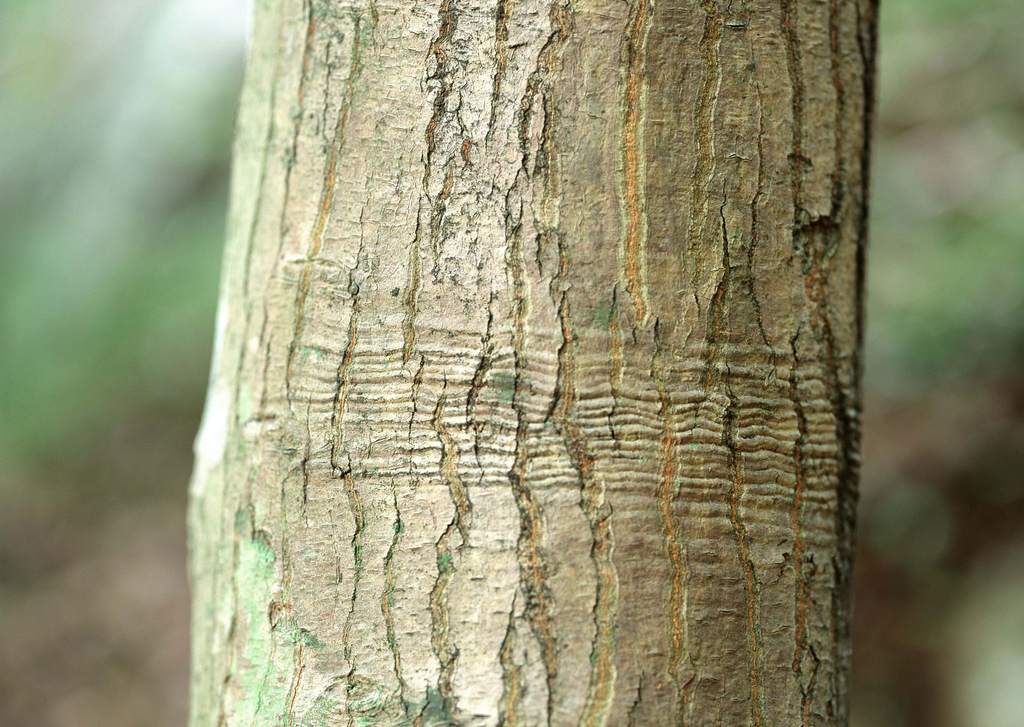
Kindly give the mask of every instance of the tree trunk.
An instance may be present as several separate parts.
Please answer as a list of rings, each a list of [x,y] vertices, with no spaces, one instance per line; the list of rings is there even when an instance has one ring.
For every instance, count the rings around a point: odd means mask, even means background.
[[[847,723],[850,558],[858,463],[858,416],[867,161],[874,53],[875,0],[258,0],[235,154],[232,207],[214,364],[192,486],[190,517],[194,614],[191,725],[836,725]]]

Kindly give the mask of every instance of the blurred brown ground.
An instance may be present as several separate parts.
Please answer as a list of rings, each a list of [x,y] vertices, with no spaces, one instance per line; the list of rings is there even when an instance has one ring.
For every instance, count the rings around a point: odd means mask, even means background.
[[[0,725],[47,727],[163,727],[185,723],[188,640],[184,528],[185,493],[209,357],[232,128],[247,17],[245,0],[93,0],[9,0],[0,7],[0,319],[5,343],[0,374]],[[869,281],[864,467],[855,585],[854,726],[1009,727],[1024,725],[1024,235],[1024,18],[1015,0],[883,0],[881,76]]]

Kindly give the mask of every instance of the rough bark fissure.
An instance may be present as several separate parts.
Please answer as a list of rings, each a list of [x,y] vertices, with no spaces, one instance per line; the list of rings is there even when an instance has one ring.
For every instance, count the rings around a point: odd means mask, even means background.
[[[632,298],[637,321],[645,322],[647,318],[646,283],[645,223],[643,204],[643,176],[641,131],[646,37],[651,9],[650,0],[637,0],[632,10],[625,43],[627,74],[625,86],[623,130],[624,198],[626,223],[624,248],[625,286]]]
[[[614,658],[614,624],[616,604],[617,575],[612,556],[613,536],[609,513],[604,512],[605,485],[593,472],[593,458],[588,449],[585,435],[572,416],[577,402],[576,365],[573,350],[575,343],[567,296],[563,290],[557,300],[562,341],[558,351],[558,366],[556,374],[555,392],[547,419],[553,418],[562,436],[567,454],[577,475],[580,491],[580,505],[586,516],[592,539],[590,552],[597,584],[593,607],[594,635],[590,658],[592,666],[589,682],[587,703],[581,718],[582,725],[600,724],[606,714],[615,679]],[[552,289],[558,289],[569,269],[570,262],[559,237],[559,273],[552,280]]]
[[[693,120],[695,155],[692,177],[692,198],[690,210],[690,224],[687,232],[688,260],[691,266],[691,281],[695,290],[699,287],[701,279],[706,275],[706,261],[699,251],[699,238],[703,237],[708,217],[711,186],[714,174],[715,158],[713,125],[721,79],[720,46],[723,28],[718,0],[700,0],[704,16],[703,30],[698,49],[702,67],[702,77]],[[700,307],[699,297],[696,304]]]
[[[792,193],[794,201],[794,218],[796,225],[801,222],[803,209],[802,204],[802,167],[809,161],[803,154],[804,97],[805,91],[801,64],[800,37],[797,26],[798,20],[797,14],[798,0],[780,0],[782,29],[784,34],[787,69],[790,84],[792,123],[792,144],[789,158],[792,181]]]
[[[213,367],[190,495],[190,566],[194,593],[191,725],[508,725],[840,725],[848,722],[849,584],[859,457],[859,385],[876,11],[873,0],[426,0],[262,0],[257,4],[236,144],[230,219]]]
[[[676,496],[677,476],[675,428],[671,415],[670,396],[666,385],[663,361],[657,361],[657,372],[652,358],[652,377],[657,383],[659,414],[662,423],[661,438],[661,479],[658,495],[659,511],[667,555],[671,565],[671,592],[670,601],[671,627],[671,642],[670,671],[676,684],[678,695],[678,713],[681,722],[685,714],[687,698],[687,684],[681,684],[678,675],[683,658],[686,635],[685,605],[686,563],[672,510],[672,503]],[[655,359],[663,356],[659,333],[660,321],[654,321]]]
[[[737,400],[731,385],[731,374],[725,377],[725,393],[727,401],[723,414],[722,444],[726,451],[731,479],[731,488],[729,494],[729,520],[734,534],[738,562],[743,572],[748,648],[748,668],[751,696],[751,723],[759,727],[765,723],[765,696],[763,688],[763,640],[760,614],[761,608],[761,591],[750,554],[750,544],[746,526],[739,512],[739,501],[744,492],[742,462],[737,452],[736,430],[736,412]],[[722,382],[720,366],[720,339],[724,334],[724,297],[732,285],[733,271],[725,210],[727,199],[723,189],[723,203],[720,209],[723,271],[709,309],[711,324],[705,376],[705,389],[710,390]],[[722,366],[729,374],[729,365],[726,361]]]
[[[431,594],[432,628],[432,641],[435,652],[441,664],[438,691],[444,701],[446,711],[453,716],[459,715],[452,686],[452,675],[459,650],[451,643],[449,631],[449,605],[446,600],[446,592],[454,572],[458,567],[459,556],[468,539],[468,530],[472,507],[458,472],[458,457],[455,443],[443,422],[443,413],[446,400],[443,392],[434,411],[433,425],[441,445],[441,472],[447,484],[453,507],[453,516],[435,545],[437,556],[438,576]],[[451,540],[456,533],[460,538],[459,546],[452,547]]]
[[[362,68],[363,42],[361,34],[362,15],[357,15],[354,19],[353,36],[350,65],[345,84],[345,90],[333,137],[328,148],[328,153],[324,166],[322,189],[315,223],[309,241],[309,245],[303,262],[301,276],[296,289],[295,308],[297,312],[294,323],[286,380],[290,380],[291,369],[306,319],[306,301],[310,291],[312,267],[318,260],[323,244],[326,225],[334,209],[335,192],[338,169],[338,159],[345,142],[345,135],[354,94],[355,83]],[[307,43],[309,34],[315,33],[315,27],[311,19],[307,35]],[[370,12],[375,12],[371,3]]]

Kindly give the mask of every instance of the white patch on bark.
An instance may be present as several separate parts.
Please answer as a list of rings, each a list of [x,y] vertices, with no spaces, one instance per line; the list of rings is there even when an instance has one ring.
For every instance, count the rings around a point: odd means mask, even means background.
[[[212,470],[222,461],[226,447],[230,413],[230,392],[226,383],[219,373],[219,363],[223,346],[228,318],[225,301],[222,297],[218,305],[216,320],[209,391],[200,426],[193,447],[195,459],[195,470],[190,489],[193,497],[201,497]]]

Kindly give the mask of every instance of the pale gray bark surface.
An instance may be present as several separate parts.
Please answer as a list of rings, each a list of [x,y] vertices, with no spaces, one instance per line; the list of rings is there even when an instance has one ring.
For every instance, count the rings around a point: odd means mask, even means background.
[[[846,723],[850,551],[858,462],[858,395],[867,153],[875,22],[874,0],[473,0],[258,0],[239,128],[217,348],[191,492],[191,562],[194,593],[192,725],[782,725]]]

